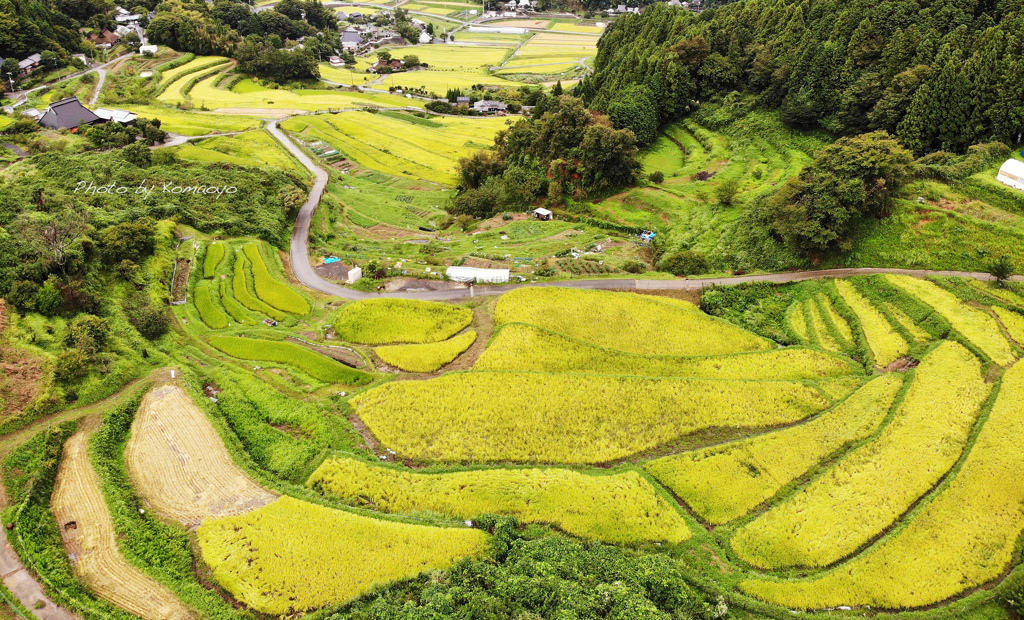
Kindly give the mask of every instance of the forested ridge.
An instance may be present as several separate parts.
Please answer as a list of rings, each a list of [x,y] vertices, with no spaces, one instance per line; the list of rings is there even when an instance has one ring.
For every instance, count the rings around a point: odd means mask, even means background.
[[[642,145],[653,140],[659,125],[686,115],[713,97],[734,91],[755,94],[759,105],[779,109],[785,122],[803,128],[823,127],[837,134],[855,134],[884,129],[919,156],[939,149],[961,153],[974,143],[993,141],[1016,144],[1024,127],[1024,4],[1019,0],[889,0],[885,2],[821,0],[748,0],[696,14],[658,3],[638,15],[626,15],[610,25],[600,41],[594,74],[583,81],[575,91],[591,107],[608,113],[617,127],[633,129]]]

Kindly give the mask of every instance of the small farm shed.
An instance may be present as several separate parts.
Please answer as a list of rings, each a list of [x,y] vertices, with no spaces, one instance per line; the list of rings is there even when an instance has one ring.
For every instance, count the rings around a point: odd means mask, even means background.
[[[452,281],[462,282],[493,283],[505,283],[509,281],[509,269],[490,269],[460,266],[447,267],[446,274]]]
[[[539,220],[547,221],[553,219],[553,215],[552,211],[544,208],[538,208],[533,211],[534,216]]]
[[[1024,162],[1014,159],[1009,159],[1001,166],[996,179],[1004,184],[1019,190],[1024,191]]]

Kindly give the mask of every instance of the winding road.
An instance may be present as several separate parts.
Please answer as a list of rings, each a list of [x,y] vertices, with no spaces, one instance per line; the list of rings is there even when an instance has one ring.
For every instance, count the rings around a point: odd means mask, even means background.
[[[785,283],[827,278],[836,278],[878,274],[901,274],[919,277],[934,276],[957,276],[986,281],[994,279],[990,274],[979,272],[921,270],[892,268],[857,268],[786,272],[782,273],[702,279],[656,280],[628,279],[585,280],[481,286],[448,290],[386,293],[371,293],[354,290],[328,281],[320,277],[311,266],[308,253],[308,239],[312,218],[319,204],[329,179],[328,174],[278,128],[278,121],[272,121],[265,127],[314,177],[314,183],[296,219],[290,242],[290,260],[292,271],[300,283],[314,290],[350,300],[358,300],[379,297],[389,297],[441,301],[480,295],[498,295],[513,289],[528,286],[543,286],[634,291],[653,290],[698,290],[708,286],[727,285],[755,282]],[[1013,276],[1013,281],[1024,281],[1024,276]]]

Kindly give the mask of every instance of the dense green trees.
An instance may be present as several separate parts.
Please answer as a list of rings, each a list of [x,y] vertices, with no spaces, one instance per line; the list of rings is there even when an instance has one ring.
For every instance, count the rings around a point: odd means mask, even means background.
[[[449,571],[419,578],[409,583],[390,587],[377,596],[356,603],[345,611],[331,616],[329,620],[439,620],[453,618],[471,618],[481,620],[512,620],[530,618],[547,618],[621,620],[668,620],[672,618],[703,620],[725,616],[725,604],[711,605],[687,583],[677,562],[663,555],[651,554],[642,555],[612,546],[581,542],[558,535],[531,540],[516,539],[509,518],[478,518],[478,524],[494,531],[494,560],[465,560]]]
[[[910,175],[913,162],[912,154],[885,132],[875,132],[840,140],[823,149],[815,161],[796,178],[792,179],[765,204],[774,217],[773,229],[805,255],[850,248],[850,234],[857,219],[865,216],[888,217],[894,195]]]
[[[579,99],[568,95],[538,101],[533,118],[521,120],[508,129],[497,133],[495,151],[481,151],[459,161],[460,194],[449,207],[451,214],[465,214],[482,217],[502,208],[521,208],[543,195],[558,203],[566,198],[577,198],[631,184],[637,180],[641,167],[637,159],[636,138],[631,130],[613,128],[607,117],[592,114]]]
[[[173,218],[206,231],[234,235],[253,235],[283,244],[287,238],[289,218],[293,216],[305,189],[303,182],[278,171],[176,161],[171,154],[156,152],[150,165],[143,168],[123,157],[126,149],[100,153],[79,154],[49,153],[21,162],[18,175],[0,178],[0,298],[12,293],[11,302],[21,309],[48,313],[77,309],[91,311],[96,302],[91,286],[97,268],[133,274],[131,263],[138,266],[154,251],[154,220]],[[237,188],[220,196],[172,190],[199,185]]]
[[[792,0],[750,0],[695,14],[659,4],[649,6],[642,15],[621,17],[609,27],[599,44],[594,73],[574,91],[592,107],[608,112],[617,127],[633,127],[639,142],[644,143],[646,121],[627,111],[638,109],[638,92],[649,93],[659,124],[689,113],[701,102],[736,89],[756,94],[760,104],[780,109],[786,122],[799,127],[822,127],[846,135],[886,130],[919,156],[938,149],[962,153],[972,144],[983,141],[1020,142],[1024,121],[1024,7],[1018,2],[962,4],[952,0],[881,2],[825,0],[814,4]]]

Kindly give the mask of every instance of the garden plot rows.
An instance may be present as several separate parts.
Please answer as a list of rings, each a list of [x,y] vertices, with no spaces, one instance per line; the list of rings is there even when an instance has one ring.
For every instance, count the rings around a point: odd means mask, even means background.
[[[127,562],[119,552],[112,517],[101,490],[100,481],[90,461],[87,431],[79,431],[66,442],[52,498],[52,509],[60,528],[65,547],[71,559],[76,576],[100,597],[147,620],[188,620],[195,616],[177,598],[172,592]]]

